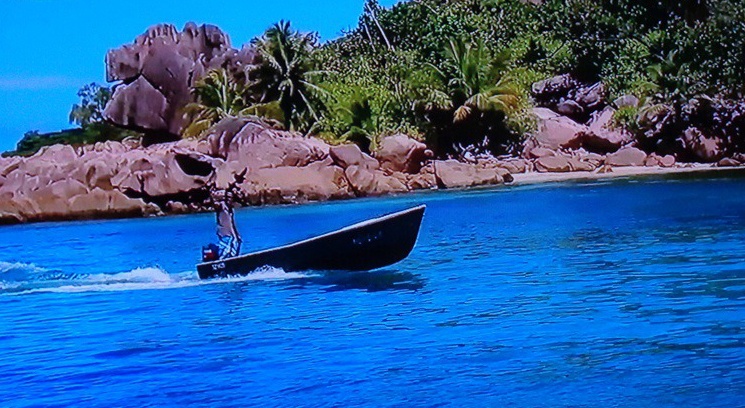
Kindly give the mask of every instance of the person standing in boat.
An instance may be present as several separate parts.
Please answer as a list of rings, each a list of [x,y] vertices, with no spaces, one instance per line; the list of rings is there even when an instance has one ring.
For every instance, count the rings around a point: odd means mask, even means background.
[[[246,170],[244,172],[235,176],[235,181],[226,188],[214,188],[211,192],[211,198],[216,214],[216,231],[218,238],[218,252],[220,260],[236,257],[240,254],[242,240],[235,223],[234,205],[235,199],[240,193],[238,185],[244,181]]]
[[[238,256],[241,248],[242,240],[235,223],[233,204],[234,196],[232,192],[228,190],[217,190],[212,193],[213,206],[216,212],[216,222],[217,224],[216,231],[218,238],[219,259],[221,260]]]

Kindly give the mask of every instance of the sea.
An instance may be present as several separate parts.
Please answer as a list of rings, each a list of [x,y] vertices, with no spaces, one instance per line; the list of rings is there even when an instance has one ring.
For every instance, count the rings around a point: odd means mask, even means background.
[[[213,214],[129,220],[49,223],[0,227],[0,406],[5,407],[639,407],[745,407],[745,178],[727,175],[558,183],[451,192],[428,192],[404,196],[296,206],[242,209],[236,219],[244,238],[244,252],[288,243],[415,205],[428,205],[418,243],[408,259],[391,267],[364,273],[282,270],[265,266],[249,276],[200,282],[195,269],[203,245],[215,241]]]

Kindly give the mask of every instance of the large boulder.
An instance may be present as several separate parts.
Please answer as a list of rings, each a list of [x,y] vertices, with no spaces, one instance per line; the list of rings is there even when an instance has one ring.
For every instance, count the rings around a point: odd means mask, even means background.
[[[147,142],[157,142],[179,138],[187,122],[182,109],[195,98],[189,89],[211,68],[223,67],[236,76],[244,75],[244,67],[257,63],[257,53],[251,49],[236,50],[232,48],[228,36],[215,26],[207,25],[198,26],[193,23],[187,23],[182,32],[167,24],[154,26],[135,39],[134,43],[109,51],[106,57],[106,73],[108,82],[121,81],[104,113],[106,119],[118,125],[145,132],[148,138]]]
[[[634,141],[633,135],[625,130],[614,127],[613,120],[616,110],[610,107],[608,107],[595,115],[589,124],[589,131],[583,135],[582,142],[582,146],[586,149],[593,152],[605,154],[617,151],[622,147]]]
[[[17,202],[13,200],[14,196],[12,193],[8,195],[0,198],[0,225],[15,224],[25,222],[26,218],[23,214],[22,208]]]
[[[575,117],[580,115],[584,113],[584,109],[579,103],[572,100],[566,100],[559,103],[556,108],[558,113],[570,117]]]
[[[69,200],[70,214],[72,216],[82,218],[90,218],[105,215],[107,212],[109,205],[109,193],[99,188],[94,188],[92,191],[74,196]]]
[[[69,211],[67,218],[81,219],[88,218],[114,218],[151,215],[159,212],[158,207],[151,204],[147,204],[141,199],[132,199],[117,191],[107,191],[96,188],[88,193],[78,195],[69,200]]]
[[[30,160],[41,160],[58,164],[62,164],[76,161],[79,157],[79,156],[73,147],[69,145],[57,144],[55,145],[42,147],[37,153],[30,158]]]
[[[453,160],[434,162],[435,175],[439,186],[446,189],[471,187],[475,186],[501,184],[504,180],[501,174],[501,169],[497,167],[487,168],[472,164],[463,163]]]
[[[572,171],[572,168],[568,158],[564,156],[560,155],[554,156],[548,156],[542,157],[536,160],[534,165],[537,172],[545,173],[550,172],[568,172]]]
[[[77,180],[71,178],[69,179],[57,181],[49,185],[46,189],[48,192],[48,194],[62,198],[69,198],[79,194],[87,193],[89,190],[84,184]]]
[[[613,106],[618,109],[626,107],[637,107],[639,104],[639,100],[636,96],[627,94],[619,97],[613,101]]]
[[[28,197],[33,200],[39,210],[33,214],[29,214],[29,219],[34,220],[60,220],[69,218],[70,210],[68,199],[56,196],[48,195],[33,195],[33,197]]]
[[[134,150],[122,156],[118,165],[118,173],[108,179],[109,183],[118,190],[139,196],[154,198],[188,194],[201,189],[208,184],[215,170],[210,163],[204,161],[205,171],[201,172],[188,171],[187,164],[192,162],[184,160],[185,155],[172,145],[163,145],[160,149],[150,148],[143,150]]]
[[[528,151],[535,147],[542,147],[554,150],[561,148],[579,148],[583,137],[590,132],[589,128],[576,122],[569,118],[555,114],[543,108],[535,108],[534,113],[538,120],[537,130],[532,136],[533,145]]]
[[[558,153],[555,150],[543,147],[535,147],[528,152],[528,158],[533,159],[538,159],[543,157],[554,156]]]
[[[165,112],[170,110],[169,104],[164,95],[160,92],[143,76],[139,76],[131,83],[116,87],[112,99],[104,109],[104,118],[122,127],[144,131],[150,131],[167,132],[170,127],[170,123]]]
[[[618,167],[639,166],[644,166],[647,159],[647,154],[643,151],[637,148],[631,147],[621,149],[617,152],[607,155],[605,161],[607,165]]]
[[[566,98],[570,91],[580,86],[580,82],[576,80],[570,75],[566,74],[546,79],[533,84],[532,89],[533,96],[539,106],[554,108]]]
[[[111,180],[117,173],[118,168],[115,161],[108,161],[101,159],[93,159],[79,165],[78,173],[76,174],[76,178],[84,182],[90,189],[97,188],[108,190],[114,189]]]
[[[130,198],[121,192],[116,190],[114,190],[108,193],[109,197],[108,206],[108,214],[113,217],[124,217],[135,216],[154,215],[159,213],[159,208],[155,205],[151,203],[146,203],[141,199],[134,199]]]
[[[730,158],[723,158],[717,163],[717,167],[738,167],[742,165],[742,163],[734,159]]]
[[[407,178],[406,185],[411,190],[434,189],[438,187],[434,168],[434,164],[430,162],[421,169],[418,174],[411,175]]]
[[[670,155],[662,156],[657,155],[656,153],[651,153],[645,161],[645,167],[662,167],[667,168],[672,167],[676,164],[676,160],[674,156]]]
[[[307,137],[295,133],[275,130],[261,120],[242,118],[228,118],[220,122],[209,131],[206,141],[209,156],[224,158],[227,161],[236,161],[252,169],[267,168],[287,166],[304,167],[314,162],[324,160],[329,156],[330,146],[319,139]]]
[[[517,158],[513,158],[497,162],[497,166],[502,168],[508,171],[512,174],[524,173],[529,171],[531,168],[530,162],[526,160]]]
[[[0,210],[0,225],[9,225],[22,223],[27,220],[21,215],[17,213],[13,212],[7,212]]]
[[[11,196],[0,199],[0,225],[15,224],[24,222],[28,219],[23,214],[17,203],[13,200]]]
[[[69,179],[57,181],[47,186],[35,190],[27,191],[25,194],[31,198],[42,199],[47,197],[56,198],[67,200],[77,195],[86,193],[89,191],[87,187],[77,180],[71,178]]]
[[[532,95],[538,106],[551,109],[580,122],[584,122],[595,112],[604,108],[606,104],[607,91],[603,83],[586,84],[566,74],[547,79],[536,83],[532,87]]]
[[[381,167],[386,170],[411,174],[415,174],[419,172],[425,161],[433,156],[432,152],[428,150],[426,145],[402,134],[384,137],[380,142],[378,149],[375,153],[375,156],[380,162]]]
[[[597,167],[601,165],[605,161],[605,156],[595,153],[587,151],[583,149],[579,149],[572,152],[572,155],[582,161],[585,161],[591,163]]]
[[[591,113],[603,108],[606,103],[607,91],[605,86],[601,81],[587,86],[577,88],[574,92],[570,92],[569,98],[579,104],[583,108],[583,112]]]
[[[386,175],[383,171],[377,170],[373,170],[360,166],[353,165],[347,168],[344,173],[351,187],[357,197],[376,196],[405,192],[409,190],[404,182],[398,178]]]
[[[17,157],[5,158],[0,157],[0,176],[5,177],[12,172],[18,169],[22,162],[22,159]]]
[[[380,167],[379,161],[362,152],[356,144],[345,144],[338,146],[334,146],[330,148],[330,156],[334,163],[343,169],[353,165],[363,167],[369,169],[376,169]]]
[[[298,203],[310,201],[324,201],[334,199],[348,198],[350,194],[344,172],[339,166],[314,166],[296,167],[286,166],[273,168],[264,168],[249,172],[245,183],[240,186],[248,197],[251,204],[279,204]]]
[[[583,158],[575,157],[569,157],[568,159],[570,166],[572,172],[591,172],[597,169],[599,165],[592,161],[586,160],[581,159]]]
[[[686,152],[695,159],[707,163],[715,163],[722,159],[724,155],[722,149],[723,141],[716,137],[709,137],[705,135],[698,128],[693,127],[686,129],[680,140]]]

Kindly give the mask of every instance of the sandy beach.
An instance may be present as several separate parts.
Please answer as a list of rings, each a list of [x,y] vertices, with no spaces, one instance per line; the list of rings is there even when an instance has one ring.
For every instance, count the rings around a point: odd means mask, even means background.
[[[667,168],[657,167],[644,167],[638,166],[613,168],[611,172],[604,173],[594,172],[547,173],[531,172],[525,173],[513,174],[514,180],[512,185],[522,185],[548,183],[571,181],[594,180],[602,180],[626,178],[664,176],[687,175],[694,174],[699,175],[703,175],[707,173],[714,175],[720,175],[726,173],[736,174],[738,176],[745,176],[745,167],[735,167],[729,168],[719,167],[703,164],[691,164],[678,167]]]

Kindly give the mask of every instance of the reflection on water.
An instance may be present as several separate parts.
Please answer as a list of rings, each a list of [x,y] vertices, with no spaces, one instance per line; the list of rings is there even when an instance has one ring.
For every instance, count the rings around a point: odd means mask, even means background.
[[[329,272],[316,276],[312,277],[302,282],[311,284],[324,286],[326,291],[353,290],[362,290],[370,292],[391,291],[416,291],[422,289],[426,283],[421,277],[411,273],[392,270],[379,270],[371,272],[360,272],[356,273],[348,272]]]

